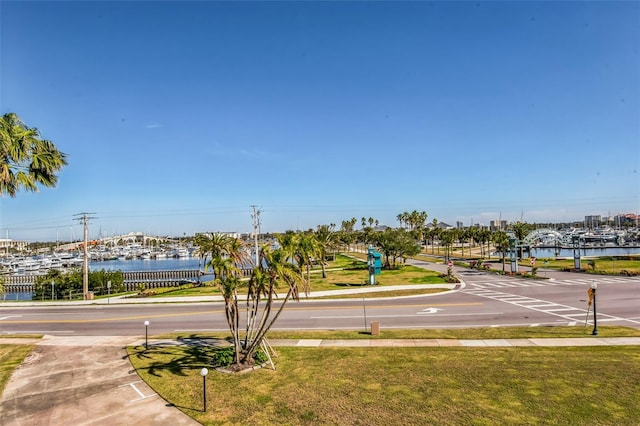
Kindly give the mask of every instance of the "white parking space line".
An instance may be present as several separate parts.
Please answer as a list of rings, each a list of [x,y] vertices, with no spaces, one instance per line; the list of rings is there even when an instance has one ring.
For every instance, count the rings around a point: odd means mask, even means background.
[[[135,385],[136,383],[140,383],[143,381],[137,381],[135,382],[130,383],[122,385],[118,386],[120,387],[129,387],[135,391],[140,397],[132,400],[129,402],[134,402],[151,397],[156,396],[156,394],[155,393],[148,395],[144,395]]]

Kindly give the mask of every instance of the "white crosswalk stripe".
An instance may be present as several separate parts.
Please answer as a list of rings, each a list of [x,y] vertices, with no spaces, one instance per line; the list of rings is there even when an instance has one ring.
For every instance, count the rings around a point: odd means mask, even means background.
[[[507,288],[530,287],[554,286],[575,285],[588,287],[594,282],[601,284],[612,284],[629,281],[629,278],[621,277],[604,277],[598,276],[591,279],[576,279],[554,280],[532,280],[522,279],[503,280],[487,282],[468,282],[467,286],[478,288]]]
[[[578,321],[583,320],[588,313],[588,309],[583,309],[531,297],[521,296],[514,297],[514,295],[493,290],[481,288],[467,288],[462,292],[480,297],[487,298],[510,304],[555,316],[572,321]],[[629,321],[633,323],[640,323],[636,321],[605,314],[598,314],[598,321]]]

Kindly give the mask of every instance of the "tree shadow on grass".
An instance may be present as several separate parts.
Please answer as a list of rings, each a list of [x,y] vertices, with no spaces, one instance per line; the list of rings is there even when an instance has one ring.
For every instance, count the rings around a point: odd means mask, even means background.
[[[149,374],[160,378],[164,372],[179,376],[187,376],[188,372],[205,367],[211,367],[216,353],[229,347],[228,339],[200,338],[190,336],[178,338],[175,344],[167,342],[151,344],[147,347],[143,345],[132,348],[125,357],[140,359],[147,366],[137,368],[137,370],[144,370]]]

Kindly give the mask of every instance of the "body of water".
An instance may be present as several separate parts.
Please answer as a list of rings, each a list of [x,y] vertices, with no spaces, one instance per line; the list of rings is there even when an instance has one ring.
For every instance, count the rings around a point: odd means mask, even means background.
[[[193,270],[202,269],[199,258],[169,258],[167,259],[151,259],[119,260],[115,260],[95,262],[89,262],[89,269],[92,271],[104,270],[111,271],[115,271],[119,270],[124,272],[135,271],[162,271],[185,270]]]
[[[640,247],[602,247],[600,248],[590,247],[588,248],[581,248],[580,253],[581,257],[594,257],[613,256],[636,255],[640,255]],[[538,258],[572,257],[574,256],[574,252],[573,248],[563,248],[559,249],[551,248],[531,248],[531,256]]]
[[[89,267],[90,271],[96,271],[100,270],[129,272],[134,271],[165,271],[188,270],[196,270],[201,269],[199,258],[166,258],[168,259],[128,260],[115,260],[95,262],[89,262]],[[25,301],[32,300],[32,293],[26,292],[13,292],[0,295],[0,300],[20,300]],[[213,278],[205,275],[201,281],[207,281]]]

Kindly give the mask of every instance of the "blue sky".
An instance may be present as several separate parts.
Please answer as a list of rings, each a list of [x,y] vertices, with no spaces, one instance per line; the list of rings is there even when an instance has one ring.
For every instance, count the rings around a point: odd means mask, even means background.
[[[14,112],[68,154],[69,164],[61,173],[57,188],[0,199],[0,234],[29,241],[80,238],[82,230],[73,214],[93,212],[89,236],[139,232],[187,236],[202,231],[251,231],[251,205],[260,207],[263,231],[312,228],[353,218],[370,217],[397,227],[396,215],[405,211],[427,211],[429,220],[488,224],[491,219],[559,222],[583,219],[588,214],[640,213],[640,2],[215,2],[20,2],[0,2],[0,113]]]

